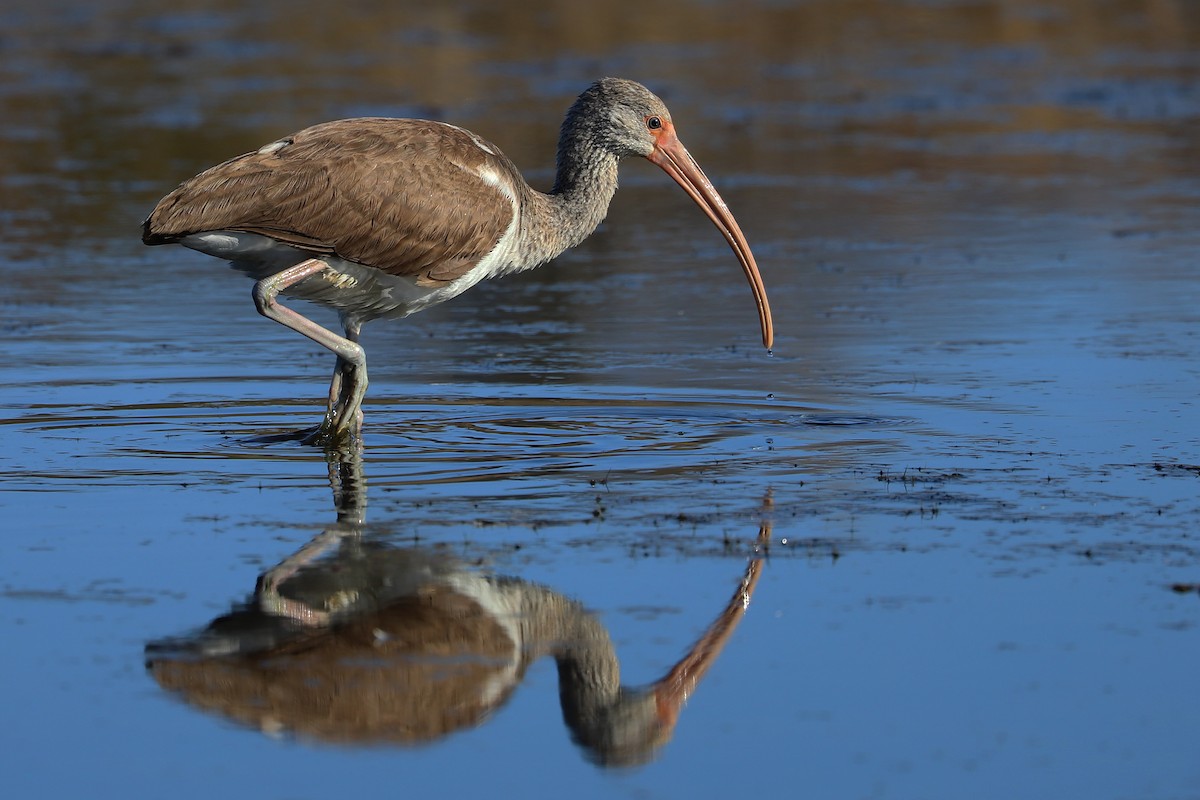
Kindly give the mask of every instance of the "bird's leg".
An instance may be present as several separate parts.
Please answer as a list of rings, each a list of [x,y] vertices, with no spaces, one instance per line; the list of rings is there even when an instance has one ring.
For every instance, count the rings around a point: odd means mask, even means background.
[[[332,439],[357,435],[361,428],[361,403],[366,390],[365,352],[354,340],[358,334],[357,325],[347,327],[348,338],[339,336],[296,312],[282,305],[278,300],[279,293],[307,278],[326,270],[328,265],[318,259],[309,259],[259,281],[254,286],[253,297],[259,313],[309,338],[333,352],[338,358],[338,370],[330,389],[331,397],[336,390],[338,398],[337,407],[327,414],[325,422],[314,436],[306,440],[311,443],[328,444]]]
[[[327,453],[327,454],[330,482],[337,511],[337,522],[312,539],[299,550],[260,576],[255,591],[255,598],[260,609],[267,614],[286,617],[301,625],[309,627],[326,627],[333,621],[333,613],[284,596],[280,590],[284,583],[325,556],[336,546],[342,546],[359,538],[365,521],[367,486],[359,453]]]
[[[361,406],[368,382],[365,362],[365,358],[356,363],[345,359],[339,355],[330,388],[329,424],[351,430],[356,437],[361,435],[363,415]],[[359,338],[361,326],[359,322],[349,319],[343,319],[346,341],[357,344]]]
[[[298,434],[304,444],[326,445],[337,440],[340,410],[347,404],[348,387],[356,381],[352,373],[365,370],[365,365],[356,368],[354,364],[338,356],[336,360],[329,387],[326,412],[321,425],[302,431]],[[360,407],[348,427],[349,434],[357,438],[361,437],[363,413]],[[348,341],[356,342],[359,328],[356,324],[352,329],[348,324],[346,328]]]
[[[316,561],[347,536],[353,535],[357,532],[350,526],[336,525],[325,530],[293,554],[260,576],[255,591],[255,598],[260,610],[269,615],[287,617],[304,626],[313,627],[327,626],[331,620],[330,612],[313,608],[300,601],[290,599],[282,595],[280,588],[284,582],[297,574],[300,570]]]
[[[341,393],[342,381],[342,372],[344,363],[340,357],[336,361],[331,380],[327,404],[327,408],[325,417],[327,425],[332,425],[335,415],[335,409],[337,408]]]

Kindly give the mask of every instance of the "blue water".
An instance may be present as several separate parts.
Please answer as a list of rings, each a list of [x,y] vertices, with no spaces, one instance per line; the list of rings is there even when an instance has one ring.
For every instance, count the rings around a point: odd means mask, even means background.
[[[731,16],[721,4],[505,10],[469,3],[452,12],[400,3],[341,15],[302,1],[165,12],[139,0],[18,4],[0,14],[0,212],[5,290],[0,298],[0,638],[2,792],[11,797],[320,797],[348,791],[455,796],[500,791],[534,797],[694,796],[1198,798],[1196,664],[1200,651],[1200,492],[1198,181],[1193,159],[1200,31],[1187,3],[757,3]],[[607,222],[591,240],[544,269],[488,284],[404,322],[374,322],[363,331],[371,369],[362,460],[363,542],[549,588],[591,610],[613,640],[626,687],[659,680],[718,616],[753,563],[763,562],[750,605],[683,709],[669,738],[637,768],[595,766],[565,726],[553,659],[535,659],[483,721],[414,746],[338,744],[244,723],[163,689],[145,666],[147,644],[191,635],[252,596],[257,579],[334,524],[338,513],[324,453],[260,439],[317,422],[332,363],[309,342],[255,315],[246,278],[189,250],[141,247],[137,226],[156,199],[194,171],[322,119],[360,113],[432,116],[466,125],[501,145],[539,186],[549,183],[556,124],[573,95],[602,73],[640,78],[665,96],[683,138],[736,213],[762,266],[779,332],[773,357],[761,351],[751,297],[724,242],[654,167],[629,163]]]

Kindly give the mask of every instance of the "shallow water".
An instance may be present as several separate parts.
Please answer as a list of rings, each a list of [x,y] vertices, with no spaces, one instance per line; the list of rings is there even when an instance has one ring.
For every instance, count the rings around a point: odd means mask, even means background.
[[[449,8],[360,4],[341,14],[308,2],[178,4],[169,12],[140,0],[14,2],[0,12],[0,246],[6,290],[0,297],[0,632],[4,640],[1,748],[6,796],[320,797],[349,789],[457,796],[509,786],[527,796],[779,796],[1200,798],[1200,711],[1193,670],[1200,652],[1200,419],[1197,123],[1200,119],[1200,18],[1187,2],[761,2],[734,13],[719,4],[596,4],[570,14],[550,2],[507,12],[476,2]],[[467,126],[498,144],[544,189],[561,112],[584,85],[603,73],[638,78],[665,96],[684,140],[736,212],[763,269],[778,327],[774,356],[761,351],[750,294],[720,236],[656,168],[630,163],[602,231],[548,268],[487,284],[404,322],[375,321],[363,331],[372,369],[363,458],[340,466],[309,447],[261,440],[317,421],[332,360],[305,340],[255,315],[246,278],[191,251],[140,246],[138,224],[157,198],[194,171],[321,119],[363,114],[435,116]],[[256,582],[314,542],[331,544],[303,576],[358,574],[345,565],[458,564],[460,584],[499,575],[584,605],[612,639],[625,687],[658,682],[722,619],[729,629],[673,725],[628,768],[601,768],[564,721],[553,644],[526,642],[521,663],[484,682],[491,706],[435,734],[439,711],[412,711],[414,735],[352,740],[302,724],[304,708],[253,715],[163,682],[145,663],[253,598]],[[405,630],[380,623],[379,658],[336,654],[319,678],[282,654],[267,662],[297,680],[346,692],[365,663],[388,691],[358,711],[441,696],[406,682],[419,672],[438,685],[498,657],[395,654],[384,646]],[[376,586],[336,594],[369,626],[391,595]]]

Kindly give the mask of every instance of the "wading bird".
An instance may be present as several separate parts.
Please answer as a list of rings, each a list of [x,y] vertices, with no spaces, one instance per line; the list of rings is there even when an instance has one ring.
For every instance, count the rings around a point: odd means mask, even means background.
[[[602,222],[617,186],[618,162],[627,156],[643,156],[666,171],[706,213],[734,250],[755,296],[764,346],[772,347],[772,321],[765,289],[752,253],[730,210],[677,137],[667,106],[644,86],[630,80],[607,78],[594,83],[571,105],[560,130],[555,183],[549,195],[532,189],[498,148],[470,131],[438,121],[382,118],[347,119],[316,125],[211,168],[186,181],[160,201],[143,224],[145,245],[176,243],[228,261],[257,280],[252,294],[259,312],[328,348],[337,356],[324,422],[305,438],[310,444],[338,444],[361,435],[363,398],[368,384],[364,350],[358,342],[361,324],[383,316],[403,317],[456,296],[481,280],[538,267],[584,239]],[[278,302],[280,293],[337,309],[346,335],[339,336]]]

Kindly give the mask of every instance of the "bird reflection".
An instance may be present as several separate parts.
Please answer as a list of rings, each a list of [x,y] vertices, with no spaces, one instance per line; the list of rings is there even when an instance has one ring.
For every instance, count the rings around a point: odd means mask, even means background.
[[[531,663],[549,654],[557,663],[562,714],[574,740],[591,760],[605,766],[626,766],[647,762],[671,736],[681,708],[719,654],[746,611],[760,574],[771,527],[764,521],[750,562],[732,597],[687,654],[660,679],[642,688],[621,686],[619,661],[608,630],[580,603],[548,587],[511,577],[500,577],[470,568],[430,548],[402,547],[360,537],[365,508],[365,486],[358,458],[330,462],[338,521],[277,566],[262,575],[251,598],[193,635],[150,642],[146,648],[147,668],[160,686],[199,708],[261,730],[329,743],[414,745],[431,742],[459,730],[480,725],[509,698]]]

